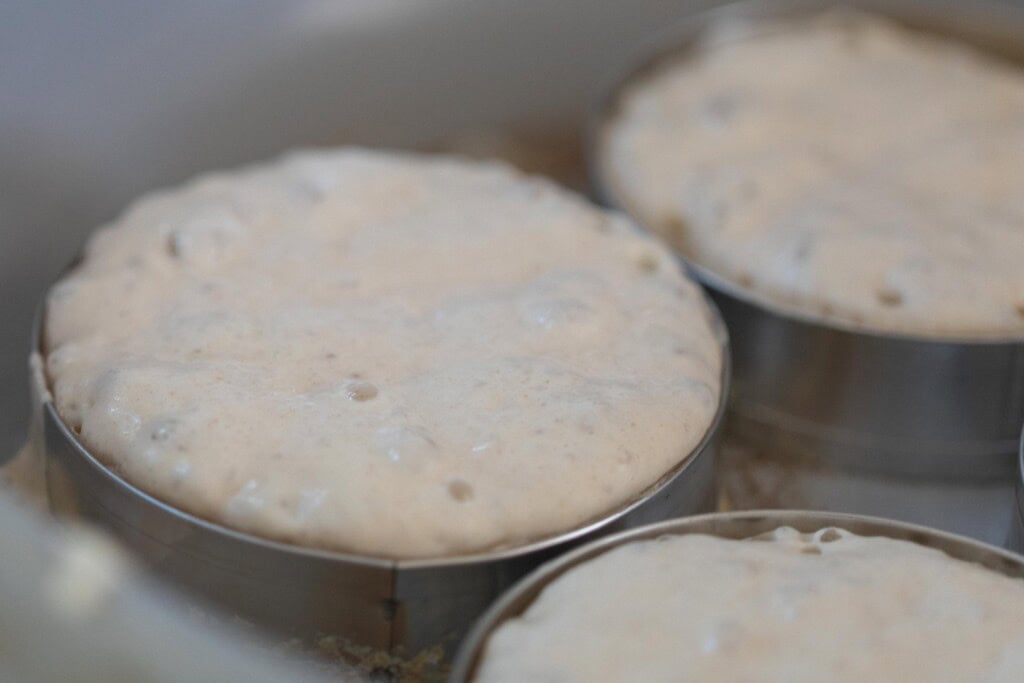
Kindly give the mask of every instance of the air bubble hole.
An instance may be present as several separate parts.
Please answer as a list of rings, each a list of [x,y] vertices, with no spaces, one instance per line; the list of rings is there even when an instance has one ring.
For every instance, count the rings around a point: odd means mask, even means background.
[[[361,402],[374,399],[378,394],[378,389],[374,384],[364,381],[352,381],[347,384],[345,390],[346,396],[351,400]]]
[[[471,485],[465,481],[460,479],[454,479],[448,485],[448,493],[454,500],[461,503],[470,500],[473,496],[473,489]]]

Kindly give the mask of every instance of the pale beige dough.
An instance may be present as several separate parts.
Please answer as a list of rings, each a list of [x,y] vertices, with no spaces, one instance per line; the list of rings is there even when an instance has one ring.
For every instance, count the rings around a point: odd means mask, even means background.
[[[920,34],[861,14],[837,13],[752,26],[724,25],[689,56],[671,60],[629,83],[602,139],[600,170],[617,198],[645,224],[666,237],[693,260],[771,305],[811,316],[884,331],[946,337],[1024,337],[1024,71],[963,45]]]
[[[358,150],[297,153],[271,164],[205,176],[180,188],[146,196],[88,242],[82,264],[51,291],[46,318],[47,369],[58,411],[93,452],[134,484],[184,509],[242,530],[300,544],[395,558],[442,556],[515,545],[569,529],[633,499],[686,457],[708,431],[719,403],[722,354],[705,300],[666,250],[621,217],[595,208],[572,194],[499,165]]]
[[[809,536],[784,527],[762,540],[736,541],[701,535],[672,536],[624,545],[574,568],[548,585],[523,615],[500,626],[487,643],[477,681],[487,683],[530,681],[644,681],[648,683],[687,681],[776,681],[789,683],[831,681],[959,681],[1016,682],[1024,669],[1024,583],[910,542],[858,536],[842,530],[825,529]]]

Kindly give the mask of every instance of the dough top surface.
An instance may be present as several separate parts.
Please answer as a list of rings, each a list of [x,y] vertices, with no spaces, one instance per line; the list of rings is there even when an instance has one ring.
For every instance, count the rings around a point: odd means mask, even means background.
[[[857,13],[837,12],[750,25],[723,24],[686,56],[670,58],[626,85],[601,139],[600,170],[613,196],[645,225],[665,237],[684,255],[769,305],[821,319],[886,332],[946,338],[1024,338],[1024,82],[1024,71],[971,48]]]
[[[513,546],[569,530],[635,499],[696,448],[713,421],[719,400],[722,358],[709,310],[697,286],[684,276],[670,253],[619,215],[601,211],[554,185],[495,164],[349,149],[295,154],[270,164],[204,176],[180,188],[148,195],[90,239],[81,264],[51,290],[45,323],[46,368],[58,412],[96,456],[141,489],[186,511],[243,531],[296,544],[389,558],[442,557]]]
[[[677,535],[622,545],[567,571],[547,586],[521,616],[498,626],[487,643],[477,681],[491,683],[507,681],[764,681],[795,682],[898,680],[1018,682],[1024,669],[1024,582],[907,541],[861,536],[829,527],[809,536],[783,527],[763,539],[739,541],[701,535]]]

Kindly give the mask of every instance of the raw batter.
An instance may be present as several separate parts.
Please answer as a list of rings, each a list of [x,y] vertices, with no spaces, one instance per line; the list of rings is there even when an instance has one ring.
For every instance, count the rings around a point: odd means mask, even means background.
[[[46,320],[47,369],[59,413],[94,453],[136,485],[184,509],[242,530],[301,544],[399,558],[451,555],[522,543],[566,530],[617,507],[648,488],[696,447],[713,421],[720,392],[721,354],[704,299],[666,250],[619,216],[598,210],[572,194],[499,165],[355,150],[294,154],[277,163],[203,177],[179,189],[148,195],[89,241],[82,264],[51,291]]]
[[[488,642],[477,682],[522,681],[665,681],[963,681],[1016,682],[1024,669],[1024,583],[912,543],[877,537],[869,538],[830,528],[807,536],[783,527],[764,540],[736,541],[701,535],[671,536],[624,545],[574,568],[548,586],[522,616],[499,627]]]
[[[695,261],[772,304],[815,316],[880,330],[939,336],[1021,337],[1024,328],[1024,71],[966,47],[903,29],[879,19],[841,11],[809,19],[744,27],[726,24],[691,55],[667,63],[628,86],[604,139],[601,168],[615,195],[634,214]]]

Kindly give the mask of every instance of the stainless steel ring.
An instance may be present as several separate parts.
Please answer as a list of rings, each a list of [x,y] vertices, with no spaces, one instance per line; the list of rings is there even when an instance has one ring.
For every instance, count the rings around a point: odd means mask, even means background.
[[[1015,507],[1013,514],[1007,546],[1018,553],[1024,553],[1024,430],[1022,430],[1017,460],[1018,469],[1015,484]]]
[[[1024,557],[963,537],[919,526],[873,517],[834,513],[798,511],[748,511],[742,512],[710,514],[659,523],[607,537],[577,549],[538,569],[518,583],[506,593],[483,615],[463,642],[456,657],[450,679],[451,683],[465,683],[472,681],[488,638],[495,629],[507,620],[523,613],[546,586],[570,569],[611,549],[634,541],[657,538],[664,535],[707,534],[732,539],[746,539],[787,525],[807,534],[827,527],[839,527],[860,535],[885,537],[909,541],[946,552],[951,557],[975,563],[1009,576],[1024,578]]]
[[[709,289],[730,329],[734,368],[729,430],[763,448],[789,453],[805,464],[872,473],[947,481],[1008,481],[1015,468],[1014,457],[1024,410],[1024,338],[981,340],[882,333],[838,321],[822,319],[767,301],[690,261],[688,270]],[[669,57],[678,57],[694,47],[710,26],[722,20],[797,17],[841,3],[809,0],[744,1],[705,12],[661,35],[612,85],[590,113],[587,130],[588,167],[594,193],[603,204],[626,210],[602,172],[601,151],[604,130],[614,114],[623,85]],[[1024,12],[975,4],[861,1],[852,3],[917,29],[962,40],[1024,64]]]
[[[232,614],[281,636],[311,641],[325,635],[403,657],[439,647],[448,654],[479,614],[514,581],[542,563],[572,547],[610,533],[664,519],[713,509],[715,496],[713,483],[715,438],[724,413],[730,375],[727,331],[714,304],[708,299],[712,325],[719,341],[722,360],[721,389],[715,416],[698,445],[656,483],[626,505],[571,530],[526,545],[465,556],[422,560],[389,560],[293,546],[238,532],[175,508],[131,485],[90,453],[55,410],[43,372],[33,372],[42,406],[36,432],[43,441],[37,452],[45,453],[46,482],[53,512],[91,521],[110,532],[159,574]],[[38,310],[32,348],[42,357],[43,306]]]

